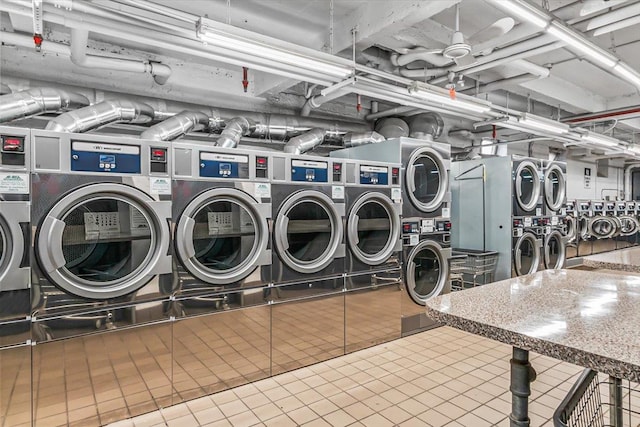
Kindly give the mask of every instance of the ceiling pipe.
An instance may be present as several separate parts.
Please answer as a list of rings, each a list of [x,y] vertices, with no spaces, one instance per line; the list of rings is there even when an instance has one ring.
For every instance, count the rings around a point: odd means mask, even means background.
[[[85,97],[75,93],[53,88],[35,88],[27,90],[0,96],[0,123],[44,113],[50,113],[87,106],[91,102]]]
[[[505,89],[506,86],[514,86],[540,79],[541,77],[537,76],[533,76],[529,74],[525,74],[517,76],[503,79],[496,80],[486,84],[480,85],[477,92],[475,92],[476,88],[472,87],[466,88],[460,91],[461,92],[469,94],[478,95],[490,92],[497,90]]]
[[[313,96],[307,99],[301,110],[300,115],[303,117],[309,117],[311,110],[316,109],[323,105],[323,104],[331,101],[351,93],[348,89],[343,89],[341,90],[337,90],[328,94],[324,95],[319,95]]]
[[[204,129],[211,130],[218,129],[220,125],[219,121],[199,111],[183,111],[157,124],[152,126],[141,134],[140,138],[145,139],[163,141],[171,141],[192,131],[198,131]]]
[[[250,136],[251,134],[250,130],[252,126],[248,119],[242,116],[238,116],[228,121],[225,126],[218,140],[216,145],[226,148],[236,148],[242,136]]]
[[[618,119],[619,120],[640,117],[640,106],[629,108],[624,108],[593,113],[578,115],[564,118],[560,121],[567,123],[578,124],[600,122]]]
[[[283,149],[285,153],[299,154],[303,154],[322,144],[325,134],[325,130],[318,128],[314,128],[304,134],[291,138],[285,145]]]
[[[126,100],[110,100],[65,113],[51,120],[48,124],[45,129],[61,132],[80,133],[94,129],[104,125],[117,122],[144,123],[151,121],[154,117],[154,112],[153,108],[146,104],[134,101]]]
[[[636,16],[640,14],[640,3],[633,3],[633,4],[621,7],[599,16],[597,16],[589,20],[586,26],[586,30],[589,31],[598,29],[602,29],[607,26],[617,23]]]
[[[87,52],[88,37],[89,31],[77,28],[71,28],[71,36],[70,57],[72,62],[76,65],[87,68],[106,69],[139,73],[148,73],[152,75],[155,82],[161,85],[165,84],[171,75],[171,68],[166,65],[158,63],[153,63],[149,61],[102,57],[104,56],[88,55]]]
[[[386,140],[384,136],[379,133],[374,131],[363,133],[349,133],[345,135],[344,140],[344,147],[347,148],[376,143],[382,142]]]
[[[382,118],[391,116],[400,115],[411,112],[416,110],[416,107],[406,106],[399,106],[401,107],[396,107],[388,109],[375,113],[368,114],[365,118],[368,121],[373,121]]]

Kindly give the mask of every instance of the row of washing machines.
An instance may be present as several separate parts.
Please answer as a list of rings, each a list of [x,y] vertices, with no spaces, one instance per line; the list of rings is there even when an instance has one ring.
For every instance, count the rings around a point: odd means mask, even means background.
[[[534,273],[541,269],[562,268],[565,261],[568,230],[565,205],[566,197],[566,163],[559,161],[549,161],[513,155],[502,157],[493,157],[452,163],[451,185],[453,204],[452,219],[454,231],[453,240],[456,247],[485,252],[489,251],[498,252],[498,257],[494,280],[501,280],[516,276]]]
[[[636,201],[619,200],[615,201],[605,200],[568,200],[566,207],[569,241],[568,257],[584,256],[624,248],[638,244],[638,234],[640,230],[640,207]]]
[[[4,127],[0,129],[0,236],[0,362],[3,371],[1,425],[11,425],[32,414],[35,425],[66,424],[78,419],[90,424],[103,424],[316,362],[397,337],[426,326],[422,320],[404,321],[422,316],[424,300],[446,290],[450,227],[448,216],[448,145],[405,139],[386,141],[372,150],[360,147],[333,152],[331,157],[302,156],[251,149],[226,149],[195,141],[146,141],[135,137],[65,133]]]

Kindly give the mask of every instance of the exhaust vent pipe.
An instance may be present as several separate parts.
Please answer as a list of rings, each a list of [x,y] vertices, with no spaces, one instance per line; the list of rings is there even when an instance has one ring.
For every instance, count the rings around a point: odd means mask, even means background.
[[[407,123],[403,120],[398,118],[385,118],[376,123],[375,130],[377,132],[383,136],[387,139],[391,139],[396,138],[405,137],[409,136],[409,127]]]
[[[63,114],[52,120],[47,125],[46,130],[51,130],[60,132],[79,133],[94,129],[104,125],[116,122],[143,123],[151,121],[154,117],[154,112],[153,108],[144,103],[126,100],[108,100],[74,111]]]
[[[377,132],[371,131],[372,132],[360,133],[349,133],[345,135],[344,140],[344,145],[346,148],[375,143],[381,142],[387,140],[384,136]]]
[[[295,154],[302,154],[309,151],[318,146],[323,142],[326,133],[324,129],[318,128],[314,128],[309,131],[301,135],[292,138],[284,145],[284,152]]]
[[[442,118],[439,114],[428,112],[412,116],[409,121],[410,137],[420,139],[436,140],[442,133],[444,125],[444,122]]]
[[[244,117],[239,116],[228,121],[217,142],[217,145],[226,148],[236,148],[242,136],[249,136],[251,131],[252,124]]]
[[[152,126],[141,134],[140,138],[145,139],[163,141],[171,141],[192,131],[196,131],[204,129],[218,129],[219,122],[205,114],[201,112],[185,110],[157,124]]]
[[[6,122],[43,113],[49,113],[88,106],[90,102],[85,96],[59,89],[49,88],[35,88],[1,96],[0,99],[0,122]]]

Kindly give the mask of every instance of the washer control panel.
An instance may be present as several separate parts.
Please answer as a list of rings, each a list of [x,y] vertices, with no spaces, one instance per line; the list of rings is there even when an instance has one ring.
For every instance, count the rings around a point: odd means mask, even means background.
[[[71,146],[71,170],[74,171],[135,174],[141,173],[141,151],[140,146],[133,145],[117,144],[94,142],[72,141]],[[165,170],[166,172],[166,148],[165,150]]]
[[[328,183],[328,162],[322,161],[300,160],[291,159],[291,180],[295,182],[305,182]]]
[[[367,185],[374,185],[387,186],[389,182],[389,168],[387,167],[378,166],[360,165],[360,184]]]
[[[200,176],[211,178],[238,178],[249,179],[249,157],[245,155],[235,155],[223,153],[207,152],[200,152]],[[265,168],[267,167],[265,162]]]

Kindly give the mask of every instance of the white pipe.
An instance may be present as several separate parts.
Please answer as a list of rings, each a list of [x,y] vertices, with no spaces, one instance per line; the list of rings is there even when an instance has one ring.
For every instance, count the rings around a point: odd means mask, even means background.
[[[317,95],[309,98],[302,107],[300,115],[303,117],[308,117],[312,109],[316,109],[325,103],[341,97],[351,93],[351,91],[347,89],[341,89],[330,93],[326,95]]]
[[[633,3],[633,4],[611,11],[603,15],[595,17],[589,20],[586,29],[588,31],[596,29],[616,23],[635,16],[640,15],[640,3]]]
[[[171,74],[171,68],[166,65],[158,63],[154,64],[146,60],[142,60],[111,58],[101,56],[87,55],[88,31],[76,28],[71,28],[71,37],[70,56],[73,63],[79,66],[87,68],[106,69],[139,73],[147,73],[151,74],[156,82],[161,85],[166,83]]]
[[[595,30],[593,35],[597,37],[601,35],[610,33],[614,31],[632,26],[640,23],[640,15],[628,18],[599,28]]]
[[[534,75],[540,78],[544,78],[549,77],[550,73],[550,69],[546,67],[540,66],[529,61],[521,59],[513,60],[509,65]]]
[[[415,111],[416,109],[415,107],[399,106],[401,107],[396,107],[388,109],[375,113],[370,114],[365,117],[366,121],[371,121],[390,116],[401,115],[407,113],[411,111]]]
[[[625,168],[624,175],[624,190],[625,200],[632,200],[632,185],[631,181],[632,175],[633,170],[640,168],[640,163],[632,163]]]

